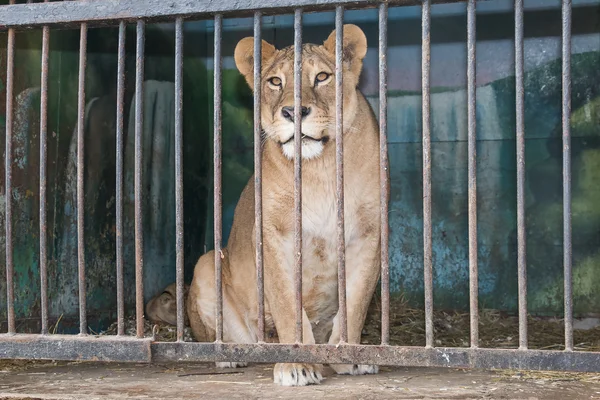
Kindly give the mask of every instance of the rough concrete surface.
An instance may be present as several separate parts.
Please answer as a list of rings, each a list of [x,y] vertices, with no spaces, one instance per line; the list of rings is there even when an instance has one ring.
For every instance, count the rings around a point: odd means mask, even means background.
[[[219,370],[208,364],[126,364],[47,362],[43,363],[17,362],[12,364],[0,361],[0,400],[11,399],[67,399],[206,399],[436,399],[542,399],[546,400],[589,399],[600,399],[600,379],[598,375],[549,374],[539,373],[527,374],[516,372],[421,368],[383,368],[379,375],[363,376],[337,376],[326,366],[324,373],[326,378],[321,385],[295,388],[285,388],[274,385],[272,381],[272,365],[257,365],[235,370]]]

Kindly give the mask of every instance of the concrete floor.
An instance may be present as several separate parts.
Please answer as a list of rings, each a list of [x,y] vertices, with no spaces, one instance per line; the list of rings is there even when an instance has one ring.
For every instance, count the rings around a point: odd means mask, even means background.
[[[379,375],[351,377],[334,375],[331,369],[325,368],[325,380],[321,385],[295,388],[284,388],[272,384],[272,365],[254,365],[247,368],[235,370],[218,370],[208,364],[123,364],[48,362],[9,362],[0,360],[0,399],[75,399],[79,400],[108,399],[285,399],[517,399],[563,400],[572,399],[600,399],[600,375],[535,373],[529,374],[504,371],[475,371],[423,368],[383,368]]]

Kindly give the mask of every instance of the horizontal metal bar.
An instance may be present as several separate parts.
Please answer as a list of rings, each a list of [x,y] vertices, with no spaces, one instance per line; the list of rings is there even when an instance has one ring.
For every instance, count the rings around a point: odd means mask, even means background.
[[[152,358],[153,362],[176,361],[222,361],[253,362],[299,362],[337,364],[344,363],[422,367],[439,367],[549,370],[564,370],[584,372],[600,372],[600,352],[573,352],[541,350],[494,349],[472,348],[437,348],[342,344],[334,345],[239,344],[152,342]]]
[[[125,336],[106,336],[98,337],[86,335],[44,335],[22,334],[12,335],[0,334],[0,359],[41,359],[87,361],[143,362],[151,362],[151,338],[141,339]]]
[[[207,18],[217,13],[227,13],[227,17],[243,15],[251,15],[256,10],[263,10],[265,15],[279,13],[301,7],[306,11],[313,11],[325,9],[331,9],[336,5],[343,5],[350,9],[376,6],[381,2],[374,0],[252,0],[241,2],[236,0],[206,1],[166,2],[162,0],[149,0],[133,2],[129,0],[114,0],[109,2],[95,1],[68,1],[12,5],[9,12],[0,13],[0,31],[12,27],[33,27],[43,25],[59,25],[63,26],[76,25],[83,22],[89,22],[91,26],[95,25],[110,24],[116,25],[122,20],[133,22],[139,19],[145,19],[152,22],[170,20],[176,17],[194,18],[203,16]],[[388,0],[389,5],[414,5],[421,4],[421,0]],[[449,3],[461,2],[465,0],[436,0],[432,3]]]
[[[600,372],[600,352],[471,348],[440,348],[345,344],[335,345],[309,345],[266,343],[243,344],[183,342],[153,342],[151,338],[141,339],[123,336],[106,336],[102,337],[67,335],[0,334],[0,359],[39,359],[140,362],[190,361],[194,362],[223,361],[267,363],[277,362],[298,362],[335,364],[344,363],[369,364],[397,366],[541,370],[592,372]]]

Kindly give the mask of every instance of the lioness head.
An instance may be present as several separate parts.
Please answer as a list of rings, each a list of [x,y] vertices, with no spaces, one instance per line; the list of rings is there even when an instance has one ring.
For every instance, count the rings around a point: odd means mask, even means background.
[[[321,155],[326,145],[335,140],[335,112],[336,108],[335,87],[335,51],[336,35],[334,30],[323,45],[306,44],[302,45],[302,107],[301,111],[302,147],[302,159],[312,159]],[[294,45],[280,50],[263,40],[262,44],[261,101],[261,123],[267,140],[272,140],[280,145],[283,153],[289,160],[294,157]],[[367,43],[365,35],[358,26],[347,24],[343,30],[343,123],[345,132],[352,124],[356,115],[357,103],[357,87],[363,59],[367,51]],[[239,42],[235,50],[235,60],[237,67],[248,83],[253,89],[254,49],[254,37],[246,37]]]

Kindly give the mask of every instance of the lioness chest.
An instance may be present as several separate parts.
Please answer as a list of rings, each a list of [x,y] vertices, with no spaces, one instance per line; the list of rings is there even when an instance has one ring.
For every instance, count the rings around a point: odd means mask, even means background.
[[[329,325],[338,310],[338,266],[337,243],[337,218],[335,184],[333,179],[303,184],[302,227],[302,277],[303,306],[312,325],[314,330]],[[347,248],[355,244],[360,239],[357,214],[362,207],[361,201],[347,195],[353,193],[346,189],[345,216],[345,244]],[[294,254],[294,235],[293,230],[284,240],[285,244],[286,264],[290,279],[293,279],[295,263]],[[293,221],[294,217],[293,211],[288,217]]]

